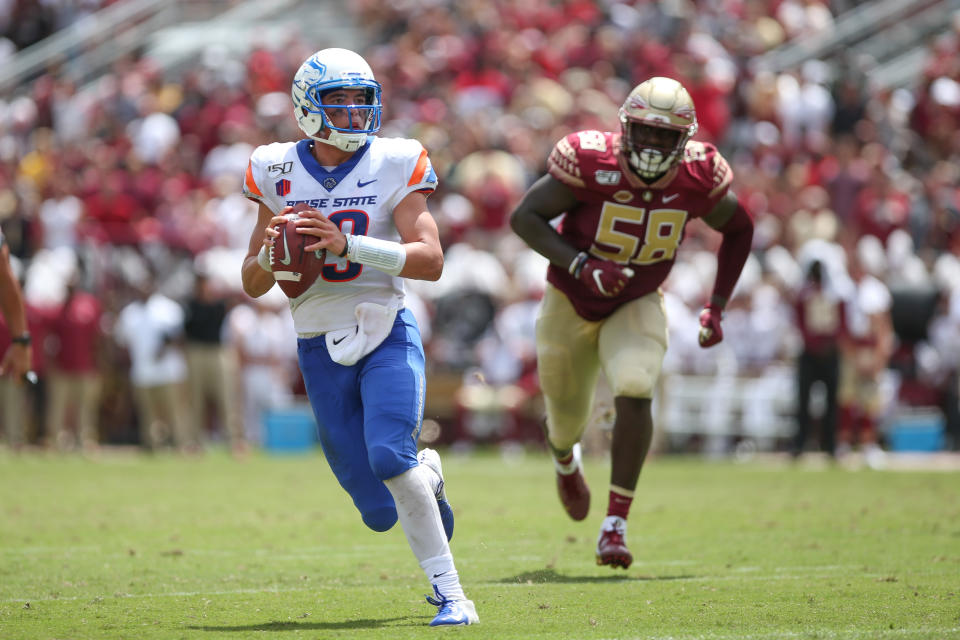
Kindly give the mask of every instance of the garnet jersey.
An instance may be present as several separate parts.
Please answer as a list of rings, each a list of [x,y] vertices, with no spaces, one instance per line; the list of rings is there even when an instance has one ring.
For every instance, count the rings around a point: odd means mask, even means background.
[[[243,194],[252,200],[263,203],[276,214],[287,206],[305,203],[324,214],[344,232],[398,242],[400,238],[393,220],[393,208],[412,191],[431,193],[437,188],[437,178],[426,151],[418,141],[409,139],[370,137],[347,161],[329,170],[319,164],[312,151],[313,140],[270,144],[257,147],[252,154],[245,176]],[[290,301],[296,331],[301,334],[326,332],[356,326],[355,308],[361,301],[387,305],[397,296],[402,302],[404,289],[402,279],[365,265],[351,262],[328,251],[322,273],[306,292]]]
[[[817,286],[808,284],[801,289],[794,302],[796,324],[803,340],[805,351],[820,356],[831,354],[838,348],[839,342],[846,330],[846,309],[843,299]]]
[[[726,193],[733,179],[732,169],[714,146],[708,143],[689,141],[679,162],[661,179],[649,185],[641,181],[630,169],[621,151],[619,132],[582,131],[568,135],[557,143],[548,159],[548,173],[572,190],[578,202],[564,217],[559,227],[560,234],[575,248],[633,269],[635,274],[620,294],[609,298],[595,297],[584,285],[562,268],[550,265],[547,280],[567,295],[580,316],[593,321],[604,319],[626,302],[655,291],[666,278],[673,264],[688,220],[707,215]]]

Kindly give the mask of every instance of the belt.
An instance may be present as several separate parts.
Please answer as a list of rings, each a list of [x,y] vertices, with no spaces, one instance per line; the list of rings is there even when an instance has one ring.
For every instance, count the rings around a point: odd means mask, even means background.
[[[303,339],[309,339],[326,335],[327,331],[322,331],[320,332],[298,332],[297,337]],[[398,313],[404,310],[404,306],[398,307]]]

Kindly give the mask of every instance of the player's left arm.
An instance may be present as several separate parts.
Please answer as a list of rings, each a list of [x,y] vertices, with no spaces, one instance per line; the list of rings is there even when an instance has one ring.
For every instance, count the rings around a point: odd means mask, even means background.
[[[437,225],[427,205],[427,193],[420,191],[412,191],[403,198],[393,210],[394,223],[399,233],[406,256],[403,267],[398,275],[407,278],[432,281],[438,280],[442,274],[444,259]]]
[[[9,373],[17,379],[30,370],[32,355],[23,296],[19,283],[9,261],[9,250],[0,233],[0,311],[6,320],[10,335],[21,340],[12,342],[0,360],[0,376]]]
[[[701,312],[699,342],[702,347],[709,347],[722,341],[723,335],[720,323],[723,311],[732,293],[736,283],[750,254],[754,227],[753,219],[732,191],[728,191],[703,219],[709,225],[720,232],[723,237],[718,253],[717,271],[711,299]]]
[[[370,236],[345,234],[323,214],[315,210],[307,210],[299,213],[301,219],[297,221],[298,232],[315,236],[318,241],[303,247],[307,251],[326,249],[348,260],[373,267],[395,276],[434,281],[441,277],[443,266],[443,254],[437,225],[428,208],[426,192],[416,190],[407,194],[393,209],[393,220],[401,239],[399,243]]]

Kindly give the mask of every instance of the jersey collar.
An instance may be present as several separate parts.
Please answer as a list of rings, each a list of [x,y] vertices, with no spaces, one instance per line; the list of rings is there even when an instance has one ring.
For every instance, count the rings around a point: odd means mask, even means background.
[[[297,153],[302,165],[315,180],[329,192],[333,190],[353,169],[367,152],[371,145],[369,136],[367,142],[361,147],[347,160],[330,171],[321,166],[311,151],[313,140],[303,139],[297,143]]]

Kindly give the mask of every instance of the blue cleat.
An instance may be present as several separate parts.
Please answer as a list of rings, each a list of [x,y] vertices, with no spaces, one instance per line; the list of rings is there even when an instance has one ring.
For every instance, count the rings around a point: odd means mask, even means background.
[[[434,592],[437,598],[426,596],[427,603],[438,607],[438,613],[428,626],[455,626],[475,624],[479,622],[474,603],[470,600],[451,600],[440,594],[438,588],[434,584]]]
[[[454,528],[454,513],[446,497],[445,490],[445,485],[442,473],[442,467],[439,455],[434,449],[425,448],[418,454],[418,461],[433,471],[439,479],[435,494],[443,527],[448,541],[452,539]]]

